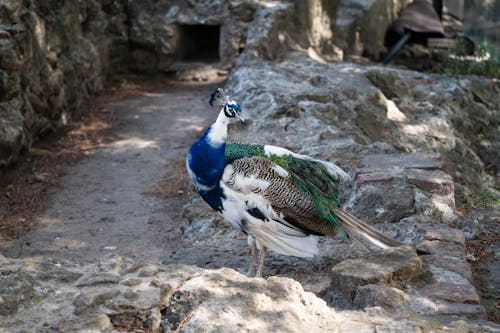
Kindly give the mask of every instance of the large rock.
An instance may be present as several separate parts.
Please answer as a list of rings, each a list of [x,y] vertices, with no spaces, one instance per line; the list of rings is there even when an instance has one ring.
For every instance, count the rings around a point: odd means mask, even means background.
[[[229,79],[228,86],[231,96],[241,103],[249,121],[231,128],[230,137],[234,141],[274,144],[322,158],[336,161],[343,167],[361,173],[371,172],[377,187],[382,183],[394,184],[397,188],[409,186],[426,192],[433,216],[452,221],[458,217],[453,216],[455,201],[448,195],[463,185],[473,193],[479,193],[495,185],[491,174],[497,172],[494,167],[495,145],[478,142],[477,137],[488,136],[488,142],[497,142],[500,134],[496,125],[500,95],[486,94],[487,90],[500,91],[499,83],[477,77],[454,78],[389,68],[360,66],[352,64],[326,64],[313,60],[304,53],[292,53],[281,63],[248,60],[234,70]],[[388,157],[386,153],[406,153],[397,160],[393,158],[379,165],[377,161]],[[416,153],[428,154],[434,152],[434,158],[420,161],[412,156]],[[397,218],[412,215],[411,209],[404,208]],[[452,187],[447,171],[459,185]],[[470,199],[466,196],[459,196],[461,203]],[[378,159],[371,161],[369,155],[379,155]],[[406,191],[402,196],[412,198]],[[382,197],[388,191],[380,191]],[[406,169],[422,169],[427,171],[410,170]]]
[[[473,154],[475,142],[455,128],[456,113],[467,112],[456,106],[454,99],[461,99],[470,92],[468,84],[473,81],[486,88],[490,81],[477,78],[451,78],[377,66],[366,67],[353,64],[325,64],[311,58],[305,53],[294,52],[278,63],[246,57],[231,74],[227,86],[231,97],[241,103],[247,122],[230,125],[230,141],[261,144],[274,144],[337,163],[351,174],[354,181],[341,188],[344,207],[382,231],[407,243],[419,244],[416,249],[425,259],[425,267],[413,249],[410,254],[392,257],[390,252],[368,256],[354,244],[348,248],[329,239],[321,239],[319,263],[271,255],[266,262],[267,273],[292,276],[301,282],[305,289],[320,293],[335,307],[376,306],[400,310],[405,309],[428,314],[451,314],[455,309],[460,316],[484,317],[484,307],[461,302],[471,302],[474,291],[470,284],[471,275],[466,262],[462,233],[447,226],[457,220],[454,195],[456,188],[448,172],[472,189],[483,180],[488,188],[491,178],[484,168],[479,156],[462,161],[460,166],[450,164],[449,156],[465,150]],[[197,265],[216,268],[218,263],[243,270],[246,252],[237,251],[235,246],[244,246],[243,238],[218,226],[216,231],[203,226],[202,217],[189,214],[190,226],[199,243],[189,242],[170,259],[179,260],[188,253],[196,253]],[[450,286],[442,295],[421,288],[426,284]],[[456,173],[459,167],[469,169],[467,174]],[[468,94],[467,103],[479,103]],[[472,182],[472,175],[481,180]],[[489,112],[484,114],[487,119],[491,119]],[[336,264],[333,273],[327,272]],[[330,276],[332,284],[325,283]]]
[[[354,299],[353,300],[354,304],[362,308],[368,307],[379,306],[388,309],[397,309],[407,305],[409,297],[402,290],[385,285],[368,284],[368,285],[359,286],[356,290]]]
[[[331,275],[331,287],[340,291],[348,297],[353,299],[359,286],[371,284],[387,284],[396,287],[403,287],[416,280],[423,274],[422,263],[415,250],[409,247],[398,247],[369,255],[362,258],[350,259],[344,261],[333,267]]]
[[[94,264],[82,266],[69,262],[56,262],[42,258],[10,259],[0,256],[0,277],[2,289],[0,308],[0,332],[97,332],[131,331],[234,332],[244,331],[253,332],[326,332],[372,332],[375,324],[378,330],[397,332],[420,332],[424,329],[436,332],[447,332],[454,330],[481,332],[491,332],[499,327],[489,322],[472,322],[450,317],[444,317],[434,321],[409,311],[390,313],[376,307],[365,311],[353,310],[338,311],[310,292],[305,292],[299,283],[289,278],[273,277],[266,279],[249,278],[230,269],[209,270],[183,265],[155,265],[148,263],[137,263],[129,259],[111,255]],[[360,289],[358,298],[367,304],[386,306],[388,302],[380,299],[381,295],[396,295],[406,304],[404,295],[387,287],[368,285]],[[449,311],[453,308],[448,306],[441,311]],[[67,272],[68,279],[60,278]],[[462,307],[460,311],[468,311]]]
[[[0,298],[0,316],[6,316],[15,314],[24,303],[37,299],[40,295],[40,291],[38,283],[34,280],[32,276],[23,272],[19,272],[8,270],[3,270],[0,276],[0,280],[2,287],[2,295]]]

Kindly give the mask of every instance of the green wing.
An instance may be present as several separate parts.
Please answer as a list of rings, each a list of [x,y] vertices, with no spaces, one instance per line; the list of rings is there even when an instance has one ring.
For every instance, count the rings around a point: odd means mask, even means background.
[[[344,239],[347,239],[347,235],[339,222],[335,211],[340,205],[338,198],[339,190],[338,184],[330,175],[322,164],[317,162],[292,157],[290,162],[292,175],[294,184],[302,191],[308,193],[314,203],[316,213],[323,219],[331,234],[337,235]]]
[[[228,164],[229,164],[238,159],[246,157],[255,157],[259,156],[262,157],[266,157],[265,155],[264,146],[260,145],[252,145],[236,144],[227,144],[225,150],[225,156]]]
[[[225,152],[227,163],[231,163],[235,160],[246,157],[265,157],[290,172],[294,185],[301,191],[309,196],[314,203],[316,214],[320,217],[317,223],[324,224],[318,229],[327,229],[329,234],[335,234],[346,240],[347,235],[341,226],[336,215],[335,211],[340,205],[338,200],[339,188],[337,182],[322,163],[316,160],[295,157],[290,154],[284,154],[276,155],[266,153],[263,145],[227,144]]]

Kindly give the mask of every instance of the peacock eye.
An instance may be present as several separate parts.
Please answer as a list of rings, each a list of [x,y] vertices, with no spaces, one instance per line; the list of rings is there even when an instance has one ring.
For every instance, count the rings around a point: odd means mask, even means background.
[[[225,105],[224,108],[224,112],[226,116],[226,117],[233,118],[235,117],[235,112],[232,108],[227,105]]]

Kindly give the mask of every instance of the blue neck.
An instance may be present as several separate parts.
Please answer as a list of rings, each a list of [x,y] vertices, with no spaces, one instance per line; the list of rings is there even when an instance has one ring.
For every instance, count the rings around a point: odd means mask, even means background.
[[[226,144],[225,140],[216,145],[208,139],[209,134],[212,129],[211,127],[201,138],[192,145],[188,154],[188,165],[194,175],[191,175],[193,182],[203,199],[214,209],[218,211],[222,211],[222,200],[224,197],[223,191],[220,185],[220,181],[224,169],[226,165],[225,150]]]

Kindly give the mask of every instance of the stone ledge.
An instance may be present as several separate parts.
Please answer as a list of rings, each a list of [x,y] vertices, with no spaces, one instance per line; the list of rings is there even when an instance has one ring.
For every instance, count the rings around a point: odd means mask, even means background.
[[[377,331],[401,333],[428,331],[445,332],[489,332],[499,328],[495,323],[483,321],[473,322],[463,317],[486,318],[483,305],[454,303],[444,301],[432,302],[432,313],[421,314],[412,310],[411,295],[392,287],[370,284],[356,289],[358,304],[369,306],[362,311],[356,310],[337,311],[310,292],[305,292],[299,283],[289,278],[275,276],[264,279],[249,278],[231,269],[208,270],[186,265],[160,265],[136,263],[127,258],[113,256],[104,258],[101,262],[80,266],[65,261],[65,266],[94,280],[97,270],[104,274],[118,275],[122,283],[114,283],[80,286],[65,279],[34,281],[32,276],[38,276],[40,272],[60,272],[60,267],[48,263],[46,258],[17,260],[0,257],[3,265],[0,269],[3,286],[6,281],[7,272],[13,272],[10,286],[21,285],[13,290],[20,296],[29,285],[34,292],[24,293],[25,299],[5,299],[16,309],[7,315],[0,316],[0,327],[4,327],[10,332],[115,332],[124,330],[138,332],[183,331],[237,332],[241,331],[318,332],[330,331],[353,332],[373,332],[372,323],[377,323]],[[372,262],[377,256],[383,273],[387,256],[393,259],[388,268],[402,265],[407,260],[419,262],[414,250],[408,247],[399,247],[369,256]],[[462,318],[446,318],[432,319],[435,314],[463,316]],[[148,268],[148,276],[141,277],[142,268]],[[364,266],[358,266],[356,270],[363,270]]]
[[[426,170],[443,169],[445,165],[437,156],[428,154],[370,154],[362,157],[360,161],[361,167],[360,173],[365,173],[392,168],[401,169],[422,169]]]
[[[454,257],[461,260],[465,261],[465,250],[464,246],[455,243],[436,240],[426,240],[419,244],[418,244],[416,248],[418,253],[422,255],[446,255]]]
[[[438,282],[424,287],[420,289],[420,293],[432,299],[451,301],[459,303],[472,304],[480,304],[480,299],[474,287],[470,285],[466,285]]]
[[[391,181],[394,180],[395,176],[394,172],[374,171],[375,172],[361,173],[357,174],[356,178],[356,182],[361,184],[364,183],[385,182]]]
[[[356,290],[353,302],[356,306],[363,308],[368,307],[379,306],[388,309],[396,309],[405,306],[408,302],[409,298],[406,293],[396,288],[384,285],[367,284],[369,285],[360,286]]]
[[[418,227],[425,232],[424,236],[426,240],[432,241],[436,241],[450,242],[458,244],[465,247],[465,238],[464,233],[462,230],[451,228],[446,226],[438,225],[434,225],[430,226],[426,225],[422,225]]]
[[[352,300],[358,287],[363,285],[384,283],[394,287],[403,287],[422,274],[422,263],[420,259],[413,248],[408,246],[402,246],[374,253],[363,258],[349,259],[342,262],[333,267],[331,283],[331,287],[338,290]]]
[[[469,318],[486,319],[487,315],[486,310],[484,306],[479,304],[474,304],[452,303],[447,303],[443,304],[438,304],[437,314],[448,315],[453,315],[464,316]]]
[[[440,195],[446,195],[454,192],[454,184],[452,178],[448,175],[441,171],[435,171],[416,169],[409,169],[407,172],[407,179],[408,183],[416,186],[423,190],[428,192],[433,193]]]
[[[119,276],[113,274],[107,273],[100,273],[89,276],[82,277],[78,282],[77,280],[76,286],[80,287],[89,286],[93,286],[105,284],[116,284],[120,282],[120,280]]]
[[[453,272],[458,274],[466,278],[470,282],[472,282],[472,272],[468,264],[463,260],[440,254],[442,255],[429,255],[421,256],[421,259],[427,264],[431,264],[439,267],[445,270]]]

